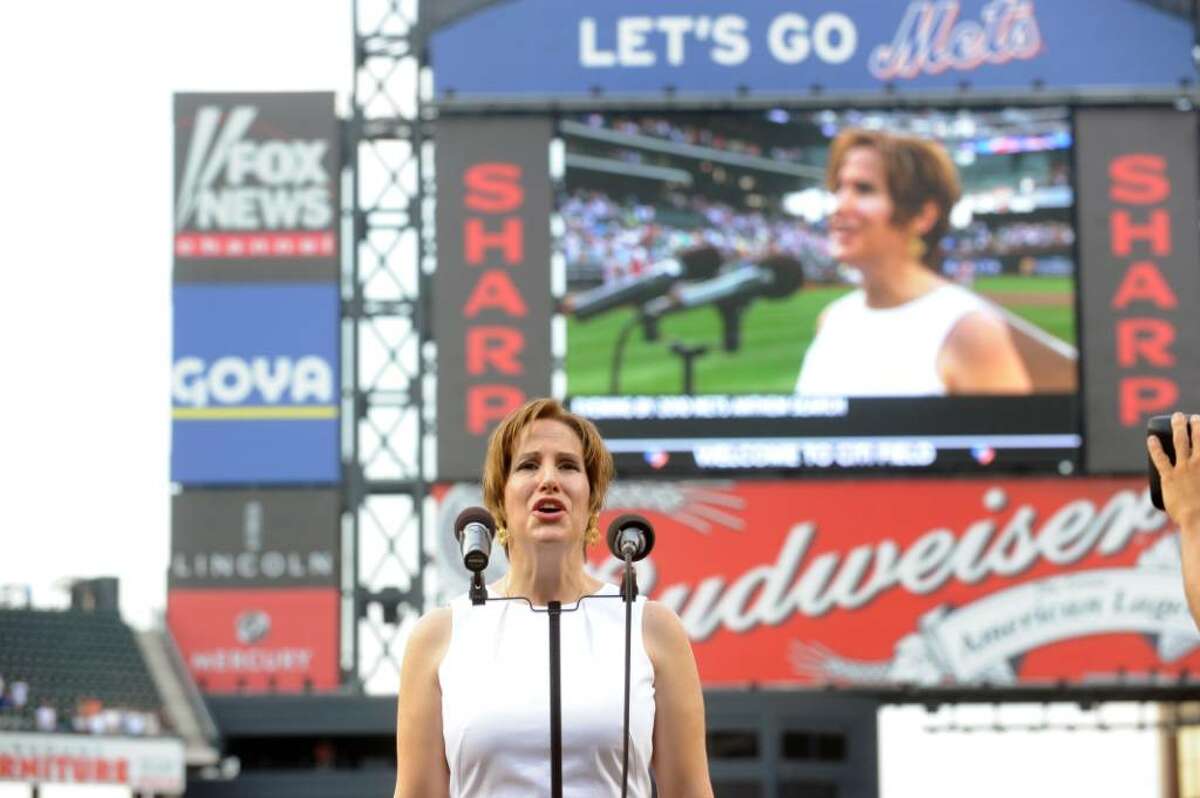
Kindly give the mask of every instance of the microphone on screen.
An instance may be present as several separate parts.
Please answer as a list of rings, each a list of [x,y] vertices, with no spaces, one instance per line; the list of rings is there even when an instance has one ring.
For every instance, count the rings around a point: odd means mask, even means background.
[[[561,310],[572,314],[578,321],[585,321],[601,313],[627,305],[639,305],[668,291],[680,280],[705,280],[715,276],[722,263],[722,256],[715,247],[703,246],[679,252],[677,257],[657,262],[646,269],[644,273],[626,278],[572,295],[563,302]]]
[[[742,316],[752,302],[759,298],[778,300],[789,296],[802,287],[804,279],[802,262],[788,255],[773,255],[754,263],[745,263],[734,267],[711,279],[677,286],[667,294],[645,303],[640,309],[644,335],[648,341],[658,340],[658,320],[667,314],[708,306],[714,306],[721,315],[723,328],[723,349],[729,353],[740,350]]]
[[[655,535],[651,523],[639,514],[624,514],[616,519],[609,525],[607,533],[607,544],[612,555],[620,560],[638,561],[646,557],[654,547]]]
[[[466,508],[457,516],[454,526],[455,535],[462,553],[464,566],[477,575],[485,570],[489,562],[493,537],[495,533],[495,523],[490,513],[484,508],[476,506]]]

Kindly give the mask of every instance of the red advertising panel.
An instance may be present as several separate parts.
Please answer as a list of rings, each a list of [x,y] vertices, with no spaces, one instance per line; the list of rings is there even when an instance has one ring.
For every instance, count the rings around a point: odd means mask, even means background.
[[[192,676],[203,691],[214,692],[241,690],[287,692],[309,689],[332,689],[338,686],[338,590],[329,588],[243,590],[170,590],[168,596],[168,624]]]
[[[691,637],[702,680],[709,686],[761,684],[823,685],[935,684],[1024,684],[1054,681],[1114,683],[1151,674],[1177,674],[1200,667],[1200,637],[1187,611],[1179,569],[1176,529],[1149,504],[1143,482],[1131,480],[1000,479],[777,482],[624,483],[613,486],[601,526],[622,512],[641,511],[656,525],[657,544],[640,578],[643,591],[677,611]],[[599,576],[616,581],[618,564],[596,545],[590,554]],[[444,494],[442,517],[469,500],[472,487],[459,485]]]

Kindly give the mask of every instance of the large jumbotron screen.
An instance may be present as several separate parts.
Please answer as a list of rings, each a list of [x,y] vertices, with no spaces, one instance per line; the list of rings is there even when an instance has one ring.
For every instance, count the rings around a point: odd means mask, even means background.
[[[756,110],[678,113],[609,111],[560,117],[562,169],[556,188],[556,240],[566,284],[557,308],[565,316],[565,393],[573,408],[597,421],[623,473],[889,470],[1047,470],[1070,473],[1077,467],[1079,431],[1072,119],[1068,109],[1051,106],[962,110]],[[986,317],[1007,339],[1008,371],[998,376],[958,377],[946,353],[957,311],[910,302],[905,310],[871,308],[870,291],[886,280],[838,257],[861,247],[862,211],[842,212],[826,178],[831,143],[847,129],[920,137],[942,150],[960,187],[940,243],[941,257],[924,257],[944,289],[939,300]],[[926,191],[919,176],[908,191]]]

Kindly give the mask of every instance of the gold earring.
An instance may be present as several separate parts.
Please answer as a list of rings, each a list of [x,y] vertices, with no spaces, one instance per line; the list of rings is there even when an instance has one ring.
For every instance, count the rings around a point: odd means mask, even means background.
[[[908,253],[911,258],[918,261],[923,261],[927,251],[926,243],[918,236],[911,239],[908,245]]]
[[[498,544],[502,546],[507,546],[509,542],[509,534],[507,529],[504,525],[499,525],[496,530],[495,538]]]
[[[598,524],[598,514],[594,513],[590,516],[588,526],[585,532],[584,542],[585,546],[589,546],[599,541],[600,537],[600,532]]]

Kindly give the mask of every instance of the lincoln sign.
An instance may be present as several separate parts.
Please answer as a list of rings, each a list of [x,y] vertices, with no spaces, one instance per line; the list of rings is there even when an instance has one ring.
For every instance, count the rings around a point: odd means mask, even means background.
[[[1127,480],[989,480],[618,484],[610,494],[602,527],[620,512],[641,511],[655,523],[658,544],[639,576],[642,591],[678,612],[691,638],[703,681],[711,686],[766,684],[867,686],[893,684],[1011,684],[1053,681],[1115,682],[1148,674],[1180,674],[1200,668],[1200,638],[1187,610],[1180,576],[1176,529],[1149,504],[1143,483]],[[443,520],[452,519],[458,505],[478,500],[478,487],[458,485],[442,496]],[[591,564],[601,578],[617,581],[619,565],[594,546]]]

